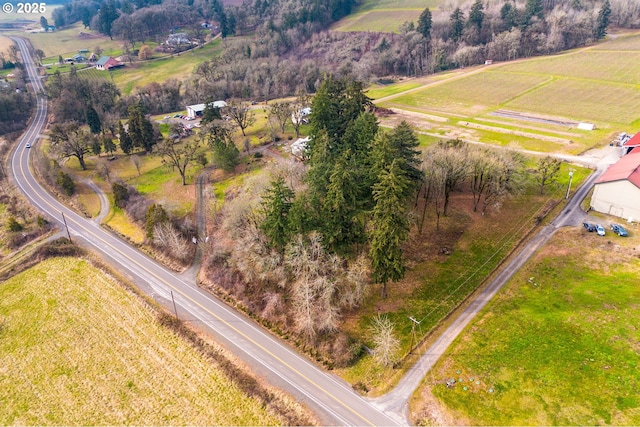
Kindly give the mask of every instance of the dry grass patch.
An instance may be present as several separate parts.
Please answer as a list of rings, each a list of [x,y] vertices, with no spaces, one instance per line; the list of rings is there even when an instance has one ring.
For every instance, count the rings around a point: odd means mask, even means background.
[[[4,36],[0,36],[0,52],[4,52],[5,54],[9,52],[9,47],[13,45],[13,42],[9,38]]]
[[[271,425],[287,423],[286,419],[268,410],[260,399],[249,397],[214,364],[179,336],[159,324],[153,311],[139,301],[138,297],[124,290],[115,280],[89,265],[87,261],[70,258],[59,258],[45,261],[29,270],[4,282],[0,288],[0,370],[0,399],[3,403],[0,419],[1,424],[57,425]],[[300,409],[290,400],[282,405],[295,411]],[[273,400],[286,400],[274,393]]]
[[[105,219],[104,223],[119,234],[126,237],[136,244],[142,244],[145,239],[145,231],[135,224],[134,221],[130,220],[122,209],[118,208],[111,204],[112,210],[109,216]]]

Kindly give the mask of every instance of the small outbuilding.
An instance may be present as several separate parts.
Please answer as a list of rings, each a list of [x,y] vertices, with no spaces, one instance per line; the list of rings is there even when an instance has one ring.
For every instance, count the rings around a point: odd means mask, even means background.
[[[629,220],[640,218],[640,150],[636,150],[620,158],[616,163],[611,165],[603,175],[596,181],[591,201],[591,208],[595,211],[611,215]]]
[[[124,64],[112,57],[108,56],[102,56],[96,63],[96,69],[106,71],[124,66]]]

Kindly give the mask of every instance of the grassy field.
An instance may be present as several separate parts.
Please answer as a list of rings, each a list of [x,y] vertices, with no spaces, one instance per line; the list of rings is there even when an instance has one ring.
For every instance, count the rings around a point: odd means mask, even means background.
[[[401,24],[406,21],[417,23],[420,13],[427,7],[434,8],[442,1],[436,0],[410,0],[406,1],[394,0],[367,0],[360,5],[355,12],[334,24],[333,29],[339,31],[368,31],[391,32],[398,32]]]
[[[222,46],[220,40],[215,40],[202,47],[194,49],[176,56],[160,58],[142,63],[135,63],[113,71],[112,73],[114,82],[121,90],[123,94],[130,94],[134,87],[140,87],[152,82],[162,82],[170,78],[174,78],[178,80],[183,80],[190,76],[197,65],[207,60],[211,59],[222,51]]]
[[[17,276],[4,282],[0,288],[0,364],[2,372],[0,378],[1,424],[44,425],[274,425],[284,422],[269,411],[256,399],[247,397],[216,366],[178,336],[159,325],[155,314],[113,279],[81,259],[62,258],[48,260]],[[292,410],[296,410],[298,404],[289,401]]]
[[[639,379],[637,372],[640,362],[638,354],[640,308],[636,302],[640,296],[638,285],[640,262],[637,257],[638,231],[632,228],[629,239],[609,234],[603,238],[579,228],[560,229],[549,244],[516,275],[457,340],[429,374],[421,392],[422,402],[414,405],[412,412],[418,414],[416,422],[434,418],[432,394],[439,402],[441,414],[450,414],[444,424],[489,425],[640,425]],[[451,378],[458,380],[454,388],[446,388],[445,381]]]
[[[122,42],[118,40],[110,40],[108,36],[103,35],[95,31],[83,28],[82,24],[78,23],[69,28],[49,33],[21,33],[21,36],[27,37],[31,42],[35,49],[42,49],[45,54],[45,58],[52,58],[56,60],[58,55],[67,56],[74,54],[81,49],[87,49],[91,51],[97,46],[101,47],[108,56],[111,52],[122,48]],[[43,63],[49,62],[44,59]]]
[[[477,67],[453,73],[446,78],[425,83],[424,89],[413,89],[406,83],[399,83],[371,91],[380,106],[410,111],[418,115],[413,122],[420,130],[449,137],[461,137],[492,144],[512,146],[539,151],[552,151],[578,154],[598,145],[609,142],[614,135],[622,131],[633,134],[640,129],[640,89],[640,72],[633,66],[640,58],[640,34],[630,34],[590,47],[554,56],[527,59],[485,67]],[[596,131],[583,131],[576,128],[577,122],[589,122],[596,124]],[[514,111],[522,117],[497,118],[494,114],[503,110]],[[407,84],[407,93],[399,92]],[[560,122],[574,123],[569,126]]]
[[[0,13],[0,22],[8,22],[18,20],[25,20],[34,22],[32,28],[40,28],[40,17],[43,16],[48,20],[49,24],[53,24],[52,13],[54,9],[61,5],[53,3],[55,4],[46,3],[45,8],[46,8],[44,13],[36,12],[29,14],[20,15],[15,11],[16,9],[14,7],[14,12],[10,14],[6,13]]]

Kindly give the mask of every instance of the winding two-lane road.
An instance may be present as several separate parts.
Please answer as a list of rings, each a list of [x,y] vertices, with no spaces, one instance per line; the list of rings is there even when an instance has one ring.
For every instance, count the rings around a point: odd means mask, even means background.
[[[63,227],[63,214],[72,238],[90,246],[121,272],[129,276],[138,286],[172,311],[174,298],[179,317],[192,323],[211,334],[261,375],[265,376],[269,382],[291,393],[317,413],[324,425],[399,425],[407,423],[401,417],[383,413],[369,401],[361,397],[343,380],[321,369],[279,339],[194,284],[188,282],[128,244],[104,230],[94,222],[82,217],[59,202],[39,185],[30,168],[28,160],[30,149],[26,148],[27,143],[35,146],[46,122],[47,100],[38,95],[36,115],[25,134],[13,151],[11,158],[12,175],[18,187],[34,205]],[[17,37],[11,37],[20,50],[26,72],[35,92],[41,92],[43,87],[30,54],[29,47],[25,40]]]

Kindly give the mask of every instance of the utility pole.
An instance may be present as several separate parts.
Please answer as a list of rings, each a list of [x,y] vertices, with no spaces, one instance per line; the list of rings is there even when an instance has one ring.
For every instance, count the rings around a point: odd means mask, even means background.
[[[63,212],[61,212],[62,216],[63,222],[65,226],[68,237],[69,242],[71,243],[72,241],[70,235],[68,226]]]
[[[571,187],[574,170],[570,168],[569,173],[569,181],[567,191],[565,197],[565,199],[568,199]]]
[[[178,320],[177,308],[176,307],[174,296],[172,291],[170,291],[171,296],[174,308],[174,311],[176,320]]]
[[[408,318],[412,321],[412,325],[411,338],[410,345],[409,354],[411,354],[413,349],[413,345],[415,338],[415,327],[421,323],[415,319],[415,318],[411,316]]]

